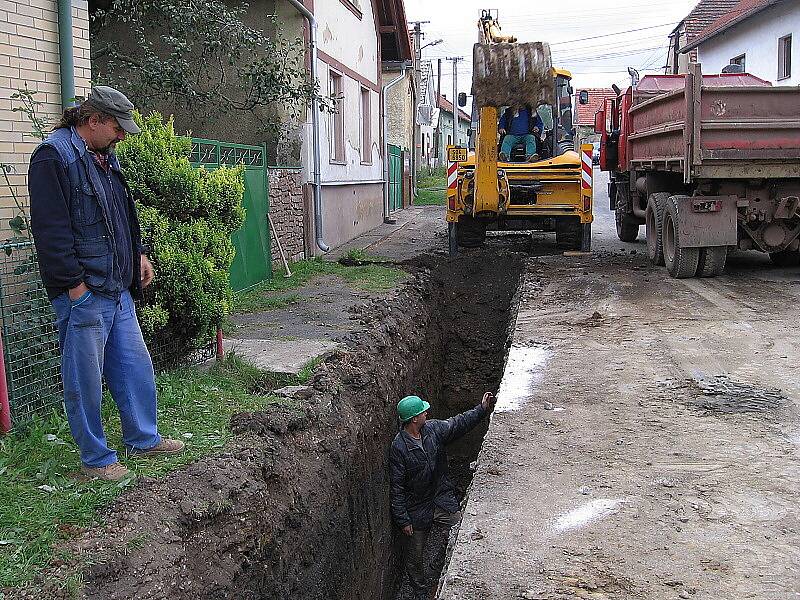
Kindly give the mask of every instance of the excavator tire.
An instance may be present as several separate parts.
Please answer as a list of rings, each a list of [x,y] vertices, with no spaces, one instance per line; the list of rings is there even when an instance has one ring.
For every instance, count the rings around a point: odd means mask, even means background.
[[[463,214],[455,226],[457,244],[459,247],[472,248],[482,246],[485,240],[486,234],[486,224],[471,217]]]
[[[700,248],[694,247],[684,247],[681,243],[681,234],[678,224],[678,205],[677,196],[671,196],[667,199],[663,223],[663,247],[665,264],[670,275],[675,278],[689,278],[694,277],[698,270],[700,252]]]
[[[770,258],[774,265],[784,267],[800,265],[800,251],[796,250],[784,250],[777,252],[773,252],[769,254]]]
[[[568,219],[561,219],[556,221],[556,243],[558,248],[569,250],[574,250],[587,252],[591,250],[591,223],[581,224],[579,220],[572,218]]]
[[[728,250],[727,246],[719,246],[717,247],[706,247],[700,249],[698,265],[696,275],[699,277],[715,277],[722,274],[724,271]]]

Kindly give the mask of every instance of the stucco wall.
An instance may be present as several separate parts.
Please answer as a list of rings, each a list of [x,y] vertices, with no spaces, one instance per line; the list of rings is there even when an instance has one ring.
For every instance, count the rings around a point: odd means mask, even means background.
[[[800,85],[800,2],[784,2],[763,11],[702,44],[699,48],[699,58],[704,73],[717,73],[734,58],[742,54],[746,55],[746,71],[778,85]],[[792,33],[792,77],[778,81],[778,39]]]
[[[375,184],[343,185],[328,185],[323,187],[323,236],[326,243],[332,247],[336,247],[380,225],[383,221],[383,187],[381,183]]]
[[[17,90],[27,88],[38,93],[33,98],[44,103],[36,109],[40,117],[47,117],[53,125],[62,114],[61,105],[57,10],[57,0],[1,0],[0,5],[0,161],[13,169],[10,179],[18,198],[27,205],[27,172],[30,155],[39,141],[31,135],[32,127],[26,115],[12,110],[18,103],[12,102],[11,97]],[[88,8],[87,0],[73,0],[73,34],[76,96],[84,97],[89,94],[91,76],[89,51]],[[4,224],[16,214],[11,193],[4,180],[0,179],[0,218]]]
[[[406,79],[392,87],[387,95],[388,143],[410,150],[413,144],[413,100],[412,73],[410,69],[406,71]],[[398,77],[401,72],[383,72],[381,86],[385,85]]]

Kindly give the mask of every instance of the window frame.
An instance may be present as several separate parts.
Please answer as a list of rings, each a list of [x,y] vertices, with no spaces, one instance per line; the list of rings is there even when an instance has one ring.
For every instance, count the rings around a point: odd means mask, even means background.
[[[792,33],[778,38],[778,68],[777,81],[781,81],[792,77],[791,69],[792,70],[791,58],[792,50]]]
[[[329,162],[332,164],[346,164],[345,141],[345,108],[344,75],[332,68],[329,68],[329,92],[334,101],[336,110],[331,113],[330,118]]]
[[[366,165],[373,165],[372,148],[372,98],[370,89],[362,85],[360,88],[360,108],[361,130],[361,164]]]
[[[729,64],[737,64],[741,66],[743,71],[746,72],[746,53],[737,56],[730,59]]]

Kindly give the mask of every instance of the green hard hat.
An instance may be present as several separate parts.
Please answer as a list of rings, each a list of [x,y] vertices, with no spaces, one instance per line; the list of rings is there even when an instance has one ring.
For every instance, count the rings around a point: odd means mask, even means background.
[[[417,396],[406,396],[398,403],[397,408],[398,415],[401,421],[404,423],[426,411],[430,408],[430,404]]]

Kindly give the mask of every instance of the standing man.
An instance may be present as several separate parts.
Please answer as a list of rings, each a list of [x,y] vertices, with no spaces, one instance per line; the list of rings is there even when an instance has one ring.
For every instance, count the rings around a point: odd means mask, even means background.
[[[492,393],[486,391],[481,403],[472,409],[445,420],[426,420],[430,404],[417,396],[407,396],[398,403],[397,411],[403,427],[393,440],[390,451],[390,499],[393,520],[406,537],[406,565],[412,589],[419,600],[426,600],[429,592],[424,563],[425,545],[433,523],[451,527],[461,522],[461,515],[454,485],[448,475],[449,468],[445,446],[471,431],[494,407],[496,400]]]
[[[513,148],[519,143],[525,143],[525,162],[536,162],[539,158],[537,147],[543,127],[541,119],[538,113],[533,112],[529,105],[514,107],[509,107],[503,113],[499,122],[499,133],[502,137],[501,151],[498,158],[504,162],[509,161]]]
[[[138,323],[133,302],[154,277],[153,267],[144,253],[135,205],[113,149],[119,141],[140,131],[132,116],[133,105],[122,93],[110,87],[97,86],[81,106],[66,109],[54,131],[37,147],[31,158],[28,181],[31,209],[31,225],[42,279],[55,311],[61,352],[65,408],[71,431],[80,451],[83,473],[89,477],[112,481],[123,479],[130,471],[119,462],[116,451],[108,447],[101,420],[102,381],[103,377],[120,412],[124,445],[128,453],[143,456],[181,453],[184,442],[160,437],[157,428],[154,368]]]

